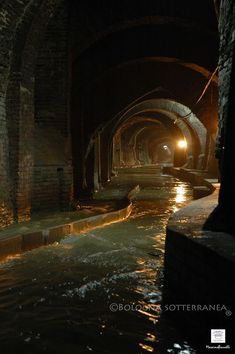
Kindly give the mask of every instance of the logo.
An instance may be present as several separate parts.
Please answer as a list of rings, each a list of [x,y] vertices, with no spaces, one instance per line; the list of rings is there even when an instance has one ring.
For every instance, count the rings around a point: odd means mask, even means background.
[[[211,329],[211,343],[225,343],[226,341],[226,330],[224,329]]]

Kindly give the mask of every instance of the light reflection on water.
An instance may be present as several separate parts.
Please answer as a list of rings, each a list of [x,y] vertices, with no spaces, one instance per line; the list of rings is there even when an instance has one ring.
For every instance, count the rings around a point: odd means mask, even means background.
[[[180,185],[175,187],[176,191],[176,195],[175,199],[176,203],[182,203],[186,201],[186,189],[184,185]]]
[[[129,219],[122,223],[110,225],[102,229],[98,229],[82,235],[70,235],[60,243],[32,251],[1,264],[0,269],[0,290],[1,302],[0,306],[1,322],[0,340],[2,353],[14,353],[17,347],[18,353],[61,353],[65,351],[71,353],[141,353],[157,351],[163,353],[170,349],[173,354],[179,352],[174,346],[174,339],[180,340],[180,348],[190,350],[189,353],[195,353],[182,339],[175,329],[160,326],[160,313],[157,307],[161,302],[162,272],[166,223],[171,213],[191,198],[191,191],[188,185],[168,178],[164,189],[146,187],[138,195],[134,210]],[[114,310],[109,306],[116,304]]]

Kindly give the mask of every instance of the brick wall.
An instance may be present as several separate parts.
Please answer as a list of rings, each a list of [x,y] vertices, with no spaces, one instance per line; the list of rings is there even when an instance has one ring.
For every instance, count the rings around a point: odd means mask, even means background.
[[[20,221],[28,220],[31,214],[32,190],[32,178],[34,158],[34,150],[33,146],[34,134],[34,98],[35,66],[39,48],[40,48],[48,22],[53,16],[56,9],[62,0],[10,0],[0,4],[0,183],[1,187],[0,192],[0,228],[10,224],[15,220]]]
[[[6,118],[4,110],[5,106],[5,98],[0,96],[0,228],[10,225],[13,221],[13,213],[11,199],[11,185],[9,179],[9,170],[8,151],[8,142],[7,131]]]
[[[35,131],[34,154],[33,191],[32,210],[65,209],[69,207],[72,197],[72,182],[73,178],[72,173],[70,144],[68,103],[69,99],[68,70],[68,14],[66,6],[61,5],[48,25],[44,40],[39,52],[37,60],[35,79]]]
[[[71,166],[58,166],[35,166],[34,169],[33,199],[32,204],[33,210],[37,211],[40,210],[67,210],[70,204],[72,196],[72,184],[73,172]]]
[[[32,7],[37,8],[39,1],[22,0],[22,1],[17,0],[15,1],[7,1],[0,5],[0,229],[10,224],[14,221],[14,204],[13,206],[14,183],[11,172],[11,165],[10,150],[11,142],[9,142],[9,123],[7,111],[7,89],[9,82],[10,70],[13,60],[15,39],[24,25],[31,22],[32,18]]]
[[[68,134],[68,122],[67,118],[68,114],[68,75],[68,17],[67,8],[64,6],[60,6],[52,20],[50,22],[46,31],[42,47],[40,49],[37,60],[35,79],[35,119],[38,126],[46,128],[52,126],[60,131],[62,135],[67,136]]]

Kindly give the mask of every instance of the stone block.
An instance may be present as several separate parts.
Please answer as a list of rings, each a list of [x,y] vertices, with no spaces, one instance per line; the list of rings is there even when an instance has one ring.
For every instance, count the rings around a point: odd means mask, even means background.
[[[44,245],[44,238],[41,231],[38,232],[34,232],[22,235],[22,252],[27,251]]]
[[[49,229],[48,231],[48,235],[46,238],[46,242],[47,244],[51,244],[59,241],[67,235],[69,235],[71,231],[71,228],[70,224],[66,224],[66,225],[59,226],[55,228]]]
[[[1,239],[0,242],[0,259],[3,259],[8,256],[18,254],[22,252],[22,236],[20,235],[16,235],[16,236],[9,238]]]

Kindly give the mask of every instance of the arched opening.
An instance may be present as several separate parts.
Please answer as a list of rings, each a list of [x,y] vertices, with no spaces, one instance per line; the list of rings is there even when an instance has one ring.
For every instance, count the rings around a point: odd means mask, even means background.
[[[178,142],[185,139],[185,138],[181,130],[176,126],[172,129],[173,123],[169,128],[169,122],[164,124],[160,122],[157,118],[141,117],[134,117],[125,122],[121,125],[114,135],[112,144],[113,154],[113,168],[130,167],[152,165],[170,165],[181,166],[186,163],[186,149],[179,148]]]
[[[96,166],[97,171],[94,170],[94,175],[99,176],[100,183],[105,182],[110,179],[113,173],[113,168],[115,164],[122,166],[130,166],[150,164],[151,160],[149,149],[153,140],[165,138],[172,141],[169,148],[166,144],[161,145],[159,140],[159,148],[161,150],[161,156],[166,155],[163,146],[166,145],[166,150],[174,156],[173,161],[173,166],[183,166],[187,168],[193,168],[203,169],[207,168],[207,162],[208,157],[206,152],[207,136],[206,128],[189,108],[175,101],[168,99],[152,99],[141,101],[130,106],[108,121],[105,125],[100,127],[94,134],[86,151],[86,161],[89,162],[89,155],[97,162],[92,166]],[[99,149],[94,149],[95,143],[99,139]],[[183,146],[178,142],[182,140],[187,142],[187,146]],[[98,188],[97,184],[96,180],[96,189]],[[160,127],[162,131],[160,135]]]
[[[201,102],[195,105],[210,75],[210,71],[201,66],[175,58],[151,57],[128,61],[111,68],[104,69],[95,80],[91,79],[87,82],[83,82],[84,88],[76,83],[76,65],[74,69],[74,85],[72,123],[73,131],[74,184],[76,195],[83,194],[84,186],[87,190],[95,188],[92,173],[98,177],[100,183],[109,180],[112,174],[112,143],[110,139],[121,120],[133,116],[158,117],[159,121],[164,122],[164,126],[173,131],[176,126],[187,140],[187,156],[175,160],[175,165],[190,168],[208,171],[217,176],[217,165],[213,151],[215,142],[217,113],[217,80],[215,76]],[[93,148],[99,135],[99,153]],[[80,88],[85,95],[80,99],[77,94]],[[78,141],[76,137],[79,131],[82,138]],[[100,166],[96,174],[95,170],[98,162]],[[177,148],[179,156],[184,151]],[[89,165],[90,174],[85,166]],[[146,107],[143,102],[148,102]],[[89,117],[89,123],[85,117]],[[99,155],[98,160],[94,157]]]

